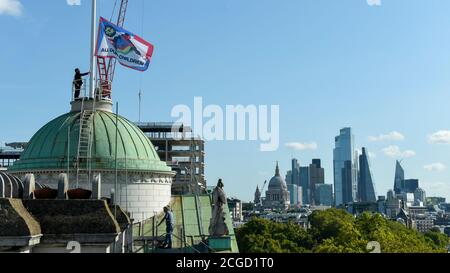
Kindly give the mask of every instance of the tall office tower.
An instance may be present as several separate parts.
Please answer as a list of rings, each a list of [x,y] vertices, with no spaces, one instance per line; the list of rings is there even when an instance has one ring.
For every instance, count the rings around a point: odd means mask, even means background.
[[[387,197],[385,203],[385,207],[386,215],[390,218],[395,220],[401,208],[401,199],[395,195],[395,194],[393,190],[389,190],[387,193]]]
[[[297,159],[293,158],[292,160],[291,177],[291,183],[297,185],[297,186],[301,186],[300,183],[300,166]]]
[[[378,213],[385,214],[386,214],[386,197],[384,196],[378,196],[377,205],[378,209]]]
[[[356,201],[357,185],[357,170],[354,157],[355,153],[354,144],[354,136],[352,135],[351,128],[344,128],[340,130],[340,135],[335,137],[335,147],[333,151],[334,180],[335,196],[335,205],[338,206],[347,203]]]
[[[393,190],[389,190],[387,193],[387,200],[390,200],[395,198],[394,191]]]
[[[316,185],[324,184],[325,183],[324,172],[324,168],[321,167],[321,160],[319,159],[313,159],[312,162],[309,167],[310,189],[310,195],[309,199],[311,204],[315,204],[316,196],[315,198],[316,192]]]
[[[286,173],[285,180],[287,184],[293,184],[292,175],[292,171],[290,170]]]
[[[333,196],[332,185],[330,184],[319,184],[315,185],[315,205],[320,206],[333,206]]]
[[[300,186],[293,184],[287,184],[287,188],[290,194],[290,202],[291,208],[298,208],[302,206],[302,190]]]
[[[316,165],[317,168],[321,168],[321,159],[313,159],[312,162],[312,164]]]
[[[417,179],[405,179],[403,182],[402,187],[402,191],[408,193],[414,193],[419,187],[419,180]]]
[[[354,201],[357,201],[358,199],[358,188],[359,170],[359,155],[360,155],[358,150],[355,150],[354,153],[354,165],[352,170],[353,174],[353,176],[355,179],[356,183],[352,190],[353,190]]]
[[[302,188],[302,194],[303,204],[311,204],[311,200],[309,199],[310,195],[310,168],[308,167],[300,167],[300,185]]]
[[[417,188],[414,193],[414,201],[418,203],[422,202],[422,203],[425,207],[426,203],[426,192],[421,188]]]
[[[362,147],[362,153],[359,157],[359,168],[358,191],[358,201],[363,202],[376,202],[376,196],[374,184],[372,174],[370,168],[369,160],[366,148]]]
[[[397,161],[396,164],[395,174],[394,183],[394,190],[395,194],[401,194],[403,189],[404,179],[404,170],[401,165],[399,161]]]

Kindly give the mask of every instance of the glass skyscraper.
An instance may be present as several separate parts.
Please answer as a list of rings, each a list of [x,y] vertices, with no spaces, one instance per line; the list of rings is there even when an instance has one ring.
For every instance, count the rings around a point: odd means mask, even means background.
[[[312,162],[309,167],[309,172],[310,182],[309,180],[310,186],[310,195],[309,200],[312,206],[313,205],[315,204],[316,196],[315,198],[316,192],[316,185],[322,184],[326,183],[325,182],[324,168],[322,168],[320,159],[313,159]]]
[[[344,128],[340,130],[340,135],[335,137],[335,147],[333,151],[334,184],[335,196],[335,204],[336,206],[355,201],[357,196],[357,178],[358,174],[355,160],[354,137],[351,128]]]
[[[403,186],[405,178],[404,177],[404,170],[401,165],[399,161],[397,161],[396,164],[395,174],[394,183],[394,190],[395,194],[401,194],[403,190]]]
[[[295,184],[287,184],[287,188],[290,194],[290,202],[291,208],[296,207],[301,207],[302,205],[302,191],[301,187]]]
[[[372,175],[370,168],[369,160],[368,155],[366,151],[366,148],[362,148],[362,153],[359,157],[359,169],[358,192],[358,201],[363,202],[376,202],[376,197],[375,188]]]
[[[403,185],[402,190],[404,192],[410,193],[414,193],[419,187],[419,180],[417,179],[406,179],[403,181]]]
[[[333,204],[332,185],[330,184],[316,184],[315,187],[315,205],[322,206],[332,206]]]
[[[300,185],[302,188],[302,192],[303,204],[311,204],[310,197],[310,176],[309,167],[300,167]]]
[[[297,185],[297,186],[301,186],[300,183],[300,166],[297,159],[293,158],[292,160],[291,177],[291,183]]]

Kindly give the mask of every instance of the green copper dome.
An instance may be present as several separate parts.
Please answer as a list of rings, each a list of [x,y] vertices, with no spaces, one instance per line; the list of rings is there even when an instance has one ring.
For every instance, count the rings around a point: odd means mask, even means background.
[[[91,159],[91,168],[98,170],[113,170],[116,166],[116,117],[118,121],[117,164],[119,170],[141,171],[154,172],[170,172],[171,168],[161,161],[151,142],[142,131],[129,121],[124,118],[109,112],[96,110],[93,116],[93,120],[90,124],[93,137]],[[50,122],[40,129],[32,138],[20,159],[8,170],[13,173],[43,170],[62,170],[67,169],[68,159],[67,153],[69,156],[69,164],[70,168],[76,167],[80,121],[80,112],[70,112],[59,117]],[[80,162],[82,168],[87,162]],[[70,127],[70,135],[68,135]]]

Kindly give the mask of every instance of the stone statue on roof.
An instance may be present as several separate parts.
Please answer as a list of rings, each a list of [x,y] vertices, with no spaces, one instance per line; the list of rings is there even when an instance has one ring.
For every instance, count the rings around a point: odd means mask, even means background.
[[[209,228],[209,232],[210,236],[224,236],[229,234],[229,230],[225,220],[226,215],[223,208],[227,205],[227,198],[225,193],[223,189],[224,185],[221,178],[218,183],[212,194],[213,207],[212,208],[212,215]]]

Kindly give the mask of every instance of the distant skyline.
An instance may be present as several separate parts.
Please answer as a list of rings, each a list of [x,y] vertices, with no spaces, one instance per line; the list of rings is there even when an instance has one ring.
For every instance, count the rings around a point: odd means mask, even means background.
[[[443,196],[450,200],[450,106],[450,1],[401,0],[387,1],[271,0],[191,0],[162,1],[130,0],[125,27],[141,35],[156,47],[149,71],[141,73],[118,67],[115,81],[113,98],[120,103],[120,114],[133,121],[138,121],[138,91],[143,90],[142,121],[171,121],[171,110],[175,105],[184,104],[192,106],[196,96],[202,97],[205,104],[230,105],[280,105],[280,148],[274,152],[260,152],[258,141],[212,141],[206,143],[206,177],[209,185],[215,185],[218,178],[223,178],[227,195],[251,201],[257,185],[271,179],[277,159],[283,176],[290,170],[292,156],[304,167],[314,158],[321,158],[327,184],[333,184],[333,156],[334,138],[341,128],[352,126],[356,149],[368,147],[376,193],[381,196],[394,186],[395,160],[402,159],[406,178],[417,178],[428,196]],[[21,0],[0,0],[0,24],[8,29],[2,45],[0,70],[1,124],[0,142],[28,141],[37,130],[52,119],[68,111],[73,69],[79,66],[83,72],[89,68],[90,0],[72,1],[73,7],[65,0],[43,1]],[[107,18],[111,16],[114,0],[99,0],[99,14]]]

